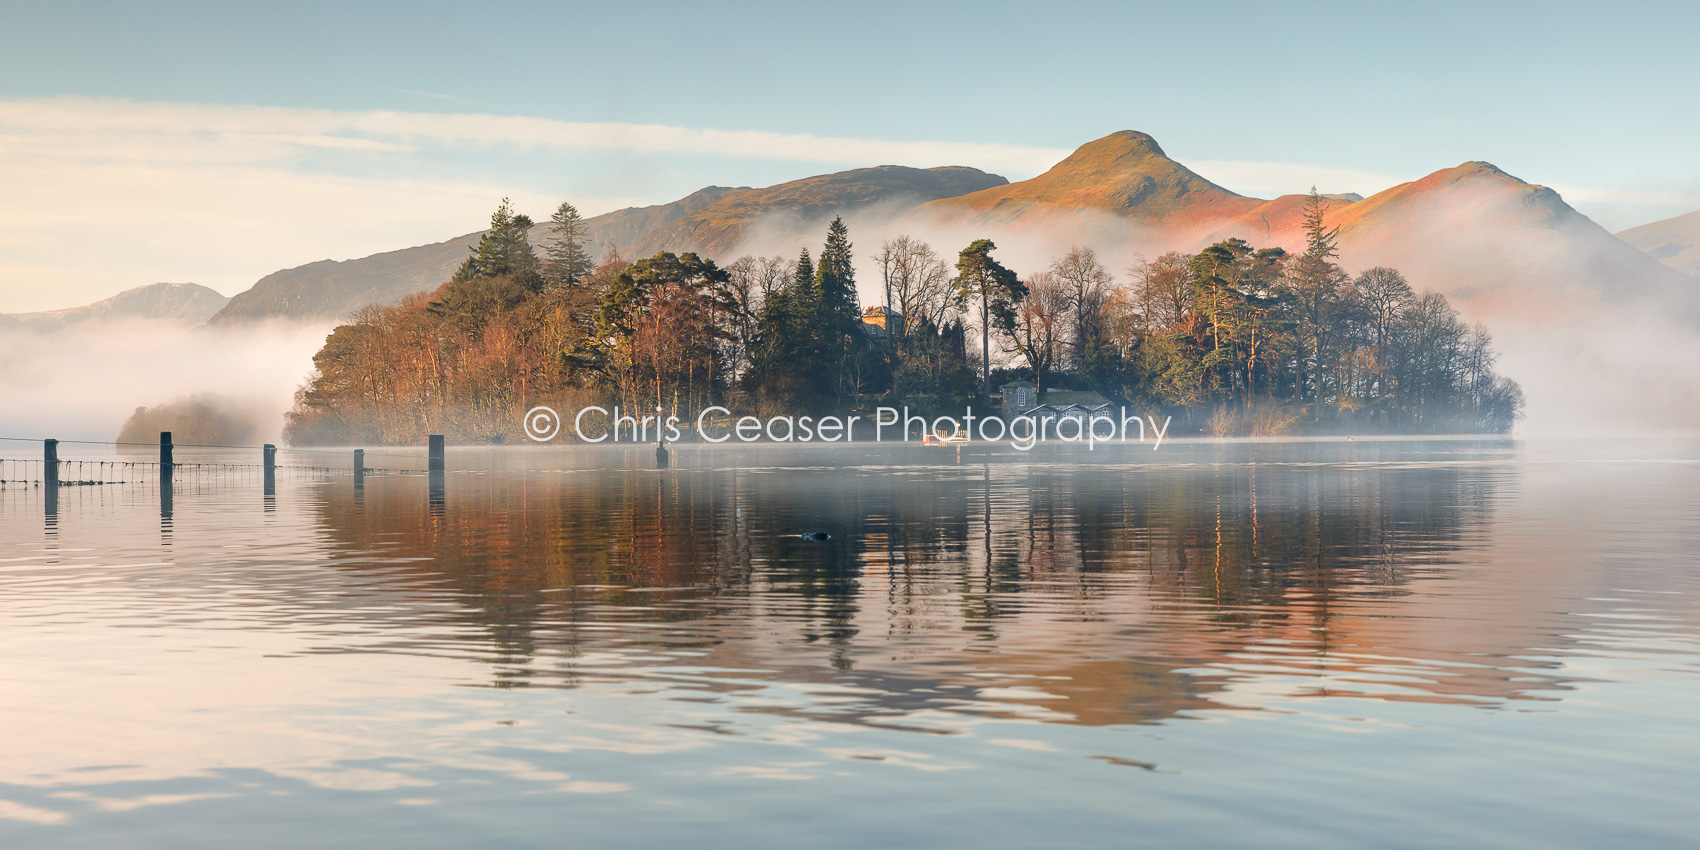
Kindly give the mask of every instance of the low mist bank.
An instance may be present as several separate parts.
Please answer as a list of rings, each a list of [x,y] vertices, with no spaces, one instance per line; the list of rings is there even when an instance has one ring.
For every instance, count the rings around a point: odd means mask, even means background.
[[[1342,264],[1350,274],[1386,262],[1399,266],[1415,290],[1446,293],[1465,321],[1484,323],[1499,353],[1496,371],[1522,384],[1527,402],[1525,418],[1515,427],[1518,435],[1692,432],[1700,421],[1700,283],[1664,271],[1649,276],[1623,262],[1623,253],[1635,250],[1612,237],[1581,239],[1571,231],[1599,230],[1592,222],[1568,222],[1549,228],[1511,227],[1468,208],[1425,223],[1421,243],[1428,250],[1392,251],[1367,239],[1341,238]],[[1080,209],[1011,225],[960,223],[875,208],[844,217],[857,241],[857,284],[863,304],[881,303],[881,272],[872,259],[884,241],[904,235],[927,242],[950,259],[974,238],[992,238],[1004,263],[1022,275],[1042,270],[1077,245],[1093,247],[1120,284],[1130,280],[1130,268],[1167,250],[1195,251],[1226,231],[1208,228],[1186,233],[1165,232],[1101,212]],[[816,249],[826,219],[783,216],[756,223],[733,255],[794,257],[801,248]],[[994,365],[1020,365],[1016,356],[994,351]],[[1281,245],[1290,239],[1248,237],[1258,247]]]
[[[277,442],[294,394],[312,369],[312,355],[321,347],[332,323],[270,322],[234,328],[183,328],[155,322],[129,321],[75,326],[48,333],[12,329],[0,332],[0,436],[112,441],[139,407],[155,407],[200,394],[217,394],[226,408],[258,423],[256,440]]]

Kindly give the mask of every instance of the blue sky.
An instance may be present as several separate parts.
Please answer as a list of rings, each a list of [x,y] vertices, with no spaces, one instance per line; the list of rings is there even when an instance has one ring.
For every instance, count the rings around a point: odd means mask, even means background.
[[[391,249],[474,231],[503,194],[538,216],[563,197],[591,212],[674,199],[704,185],[758,185],[881,162],[974,165],[1022,180],[1081,143],[1125,127],[1151,132],[1172,156],[1232,190],[1262,196],[1307,190],[1370,192],[1472,159],[1490,160],[1516,176],[1552,187],[1613,231],[1700,208],[1699,63],[1691,57],[1700,4],[1443,3],[1439,4],[720,4],[623,2],[599,4],[151,4],[0,4],[0,179],[13,188],[0,194],[0,311],[70,306],[155,280],[193,280],[233,294],[276,268]]]

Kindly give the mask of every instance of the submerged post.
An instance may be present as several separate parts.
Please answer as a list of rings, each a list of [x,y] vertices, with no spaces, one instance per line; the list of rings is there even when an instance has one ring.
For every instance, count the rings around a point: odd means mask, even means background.
[[[44,475],[43,479],[44,497],[44,510],[47,534],[51,537],[56,534],[58,503],[58,459],[57,450],[58,440],[48,438],[44,443]]]
[[[354,449],[353,468],[354,484],[357,489],[363,487],[363,479],[365,470],[364,463],[364,449]]]
[[[264,444],[262,448],[263,488],[263,496],[270,497],[275,496],[275,469],[276,447],[272,444]]]
[[[172,483],[174,459],[173,454],[172,434],[168,431],[161,431],[160,436],[160,462],[159,475],[162,519],[170,519],[172,512]]]
[[[443,513],[446,499],[445,486],[444,435],[431,433],[428,437],[428,465],[429,509],[432,515],[440,517]]]

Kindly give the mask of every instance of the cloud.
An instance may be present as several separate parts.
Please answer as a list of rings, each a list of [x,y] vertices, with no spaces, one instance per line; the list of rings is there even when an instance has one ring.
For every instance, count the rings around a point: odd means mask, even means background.
[[[1690,209],[1700,208],[1700,195],[1677,192],[1613,188],[1597,188],[1557,185],[1549,187],[1556,191],[1567,201],[1573,203],[1589,203],[1622,204]]]
[[[66,97],[47,99],[0,101],[0,128],[21,128],[36,135],[148,137],[194,135],[200,138],[339,141],[346,144],[435,144],[662,153],[680,153],[833,164],[972,165],[1026,176],[1042,171],[1070,153],[1064,149],[990,143],[882,140],[749,130],[726,130],[612,122],[571,122],[535,117],[461,113],[420,113],[385,111],[345,111],[256,106],[191,104]]]
[[[1281,195],[1307,193],[1313,185],[1322,193],[1333,194],[1355,192],[1366,197],[1423,175],[1398,176],[1360,170],[1301,164],[1259,161],[1217,160],[1198,160],[1185,163],[1191,170],[1235,192],[1256,197],[1272,198]]]
[[[636,124],[566,122],[533,117],[192,104],[66,97],[0,101],[0,312],[22,312],[75,306],[155,281],[193,281],[233,295],[268,273],[322,259],[346,259],[451,238],[478,228],[502,196],[537,217],[569,196],[585,215],[675,199],[580,191],[597,179],[617,181],[616,190],[633,191],[635,181],[609,176],[631,173],[633,154],[703,156],[855,166],[883,163],[970,164],[1022,174],[1045,169],[1066,151],[1010,145],[878,140]]]

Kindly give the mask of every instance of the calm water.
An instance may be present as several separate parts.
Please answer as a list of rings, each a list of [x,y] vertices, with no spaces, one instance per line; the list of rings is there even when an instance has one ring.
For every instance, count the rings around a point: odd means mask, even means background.
[[[438,505],[421,476],[282,477],[271,500],[253,475],[188,477],[165,519],[153,486],[66,487],[51,517],[38,489],[0,489],[0,847],[1051,847],[1674,846],[1700,830],[1700,444],[1399,441],[1044,449],[676,450],[673,471],[648,470],[648,451],[458,450]],[[816,529],[833,534],[824,544],[786,536]]]

